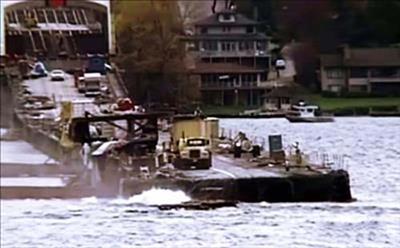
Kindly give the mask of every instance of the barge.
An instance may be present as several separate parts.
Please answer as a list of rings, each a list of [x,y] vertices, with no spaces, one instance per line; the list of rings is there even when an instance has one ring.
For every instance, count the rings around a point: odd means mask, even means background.
[[[2,177],[1,194],[1,198],[76,198],[92,196],[105,197],[130,196],[154,188],[164,188],[182,190],[193,199],[255,202],[266,201],[270,202],[327,201],[347,202],[352,200],[348,172],[341,168],[333,168],[327,163],[313,163],[304,157],[299,161],[300,151],[290,154],[285,153],[279,140],[271,136],[269,141],[270,149],[265,151],[265,144],[252,143],[245,148],[243,133],[238,133],[239,137],[226,137],[219,130],[217,120],[196,116],[189,120],[193,124],[181,125],[186,118],[174,117],[174,124],[186,132],[182,137],[197,136],[206,137],[210,142],[210,165],[203,168],[176,166],[176,161],[183,155],[177,150],[179,134],[161,132],[158,128],[159,120],[163,118],[172,118],[164,113],[143,112],[140,108],[135,108],[119,110],[116,102],[122,91],[120,86],[112,74],[104,76],[104,84],[110,89],[109,94],[94,98],[90,98],[80,94],[72,76],[67,74],[64,81],[53,81],[48,77],[33,79],[22,79],[22,75],[12,76],[9,72],[8,80],[14,99],[14,123],[20,131],[21,137],[54,160],[56,165],[33,171],[28,168],[30,164],[22,165],[17,169],[2,164]],[[44,187],[32,178],[38,178],[53,183],[51,187]]]

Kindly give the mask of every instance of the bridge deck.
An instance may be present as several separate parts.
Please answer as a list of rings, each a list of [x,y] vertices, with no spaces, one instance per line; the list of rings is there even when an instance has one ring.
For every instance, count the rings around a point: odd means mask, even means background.
[[[182,172],[184,176],[193,179],[243,179],[247,178],[268,177],[286,177],[286,175],[282,173],[278,173],[273,171],[259,168],[246,168],[241,166],[240,162],[244,161],[238,161],[232,158],[221,155],[214,155],[212,167],[208,170],[196,170],[184,171]]]
[[[58,110],[61,106],[61,102],[66,101],[70,101],[74,102],[74,112],[76,116],[81,116],[84,114],[84,110],[88,111],[92,113],[97,113],[99,110],[93,102],[94,98],[88,98],[78,92],[77,88],[74,85],[74,79],[72,75],[66,74],[65,81],[51,81],[50,77],[41,77],[43,78],[25,80],[24,83],[32,93],[33,96],[47,96],[54,99]]]

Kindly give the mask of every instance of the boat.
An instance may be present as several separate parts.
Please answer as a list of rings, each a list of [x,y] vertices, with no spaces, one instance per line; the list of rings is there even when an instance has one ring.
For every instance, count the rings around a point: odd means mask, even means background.
[[[286,113],[286,119],[290,121],[291,122],[306,122],[310,123],[323,122],[333,122],[334,120],[335,119],[331,116],[320,116],[316,114],[319,110],[319,107],[315,105],[309,105],[304,102],[305,101],[300,101],[297,105],[292,105],[290,110]]]

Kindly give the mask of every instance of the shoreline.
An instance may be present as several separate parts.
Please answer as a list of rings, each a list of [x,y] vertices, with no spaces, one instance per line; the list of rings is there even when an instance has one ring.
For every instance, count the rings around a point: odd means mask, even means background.
[[[218,118],[222,118],[243,119],[267,119],[276,118],[274,119],[281,118],[285,118],[285,114],[267,115],[250,115],[230,114],[218,114],[208,113],[206,115]],[[336,117],[387,117],[400,117],[400,112],[394,113],[384,113],[386,112],[379,113],[375,112],[366,115],[364,114],[356,114],[358,113],[351,114],[335,113],[331,116]]]

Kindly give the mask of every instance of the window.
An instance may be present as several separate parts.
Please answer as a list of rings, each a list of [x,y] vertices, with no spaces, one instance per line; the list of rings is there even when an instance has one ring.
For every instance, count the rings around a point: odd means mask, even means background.
[[[223,26],[222,28],[222,32],[227,33],[229,33],[231,31],[231,27]]]
[[[264,42],[258,41],[256,44],[257,50],[265,51],[266,49],[266,43]]]
[[[260,81],[263,81],[261,82],[266,81],[267,81],[267,73],[261,73],[260,76]]]
[[[351,68],[350,71],[350,77],[355,78],[364,78],[368,76],[368,69],[366,68],[357,67],[355,68]]]
[[[222,41],[221,46],[222,51],[226,51],[227,50],[226,43],[227,42],[223,42]]]
[[[344,78],[344,71],[341,69],[336,68],[332,68],[330,69],[326,69],[327,78],[333,79],[337,79]]]
[[[214,87],[216,82],[217,82],[217,75],[213,74],[203,74],[202,76],[201,74],[201,79],[202,87]]]
[[[383,67],[381,68],[372,68],[371,71],[371,77],[384,77],[393,78],[400,77],[400,68],[392,67]]]
[[[222,41],[221,46],[222,51],[232,51],[236,50],[236,43],[234,42],[223,42]]]
[[[207,34],[208,31],[206,27],[202,27],[201,30],[201,34]]]
[[[203,49],[205,50],[214,51],[218,50],[218,45],[216,41],[204,41],[203,44]]]
[[[254,32],[254,27],[252,26],[247,26],[246,29],[246,33],[248,33],[249,34]]]
[[[252,42],[246,41],[241,41],[239,44],[239,50],[241,51],[245,51],[252,50]]]
[[[257,83],[257,74],[242,74],[242,85],[245,86],[255,86]]]
[[[228,57],[223,60],[227,63],[236,64],[240,64],[239,61],[240,63],[240,59],[236,57]]]

